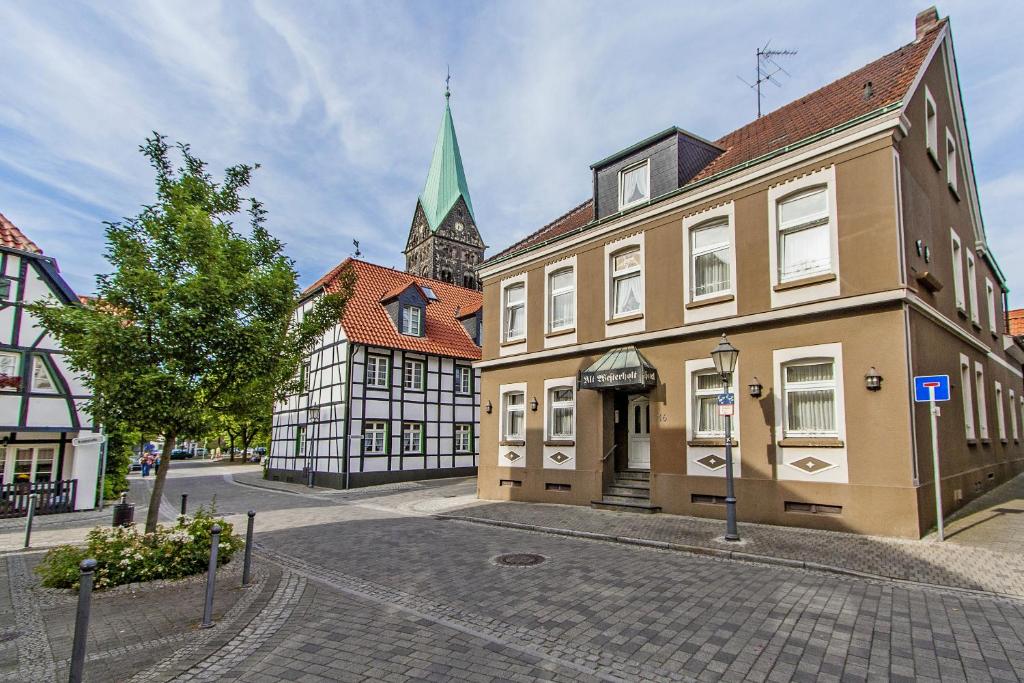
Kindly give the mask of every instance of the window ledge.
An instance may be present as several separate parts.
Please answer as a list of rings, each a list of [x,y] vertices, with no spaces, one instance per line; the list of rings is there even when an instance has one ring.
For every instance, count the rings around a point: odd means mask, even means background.
[[[956,310],[958,315],[963,318],[965,319],[967,318],[967,314],[966,309],[959,305],[957,305]]]
[[[576,332],[575,326],[570,328],[566,328],[550,331],[545,334],[545,338],[549,338],[562,336],[572,334]]]
[[[575,446],[575,440],[567,439],[553,439],[551,440],[546,440],[544,443],[545,446],[556,447],[568,447]]]
[[[778,447],[832,448],[841,448],[845,447],[845,443],[841,440],[837,438],[819,437],[788,437],[778,441]]]
[[[940,161],[937,155],[937,150],[933,150],[930,146],[927,149],[928,156],[937,169],[935,170],[941,170],[942,166]]]
[[[991,443],[991,439],[987,437],[983,437],[980,441],[983,445],[990,445]]]
[[[942,290],[943,286],[942,282],[938,280],[932,272],[928,271],[916,273],[915,279],[930,292],[934,293]]]
[[[980,322],[981,321],[973,320],[971,322],[972,327],[979,331],[982,329]]]
[[[947,185],[951,193],[958,202],[961,200],[960,194],[958,190],[954,185],[947,183]]]
[[[412,388],[403,386],[403,391],[413,393],[424,393],[426,389],[420,388]]]
[[[642,313],[638,313],[634,314],[626,315],[608,319],[606,320],[606,324],[609,325],[628,322],[643,319],[645,315]]]
[[[525,446],[525,440],[503,440],[499,442],[499,446]]]
[[[773,291],[778,292],[798,288],[820,284],[836,280],[836,276],[833,272],[825,274],[793,280],[778,284],[773,286]]]
[[[729,302],[735,300],[735,295],[731,294],[692,301],[684,306],[687,310]]]
[[[695,438],[686,442],[688,447],[724,447],[724,437],[720,438]],[[731,445],[736,448],[739,445],[737,439],[731,439]]]
[[[1003,444],[1008,444],[1008,439],[1004,437],[1001,437],[999,441]]]
[[[978,444],[978,441],[974,438],[968,438],[967,437],[966,442],[968,446],[974,446]]]
[[[524,337],[502,341],[500,344],[501,347],[505,347],[514,346],[526,343],[527,340],[525,336]]]

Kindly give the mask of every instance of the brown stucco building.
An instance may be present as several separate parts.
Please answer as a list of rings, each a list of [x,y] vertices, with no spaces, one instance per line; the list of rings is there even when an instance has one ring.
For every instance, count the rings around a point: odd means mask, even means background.
[[[673,127],[593,165],[594,197],[483,264],[484,301],[479,486],[480,498],[592,505],[613,509],[724,518],[724,422],[717,405],[721,382],[708,355],[724,332],[741,353],[730,387],[736,398],[732,426],[739,520],[918,538],[936,523],[929,411],[913,401],[912,377],[945,373],[954,387],[938,421],[944,514],[1024,470],[1024,389],[1021,372],[1024,349],[1007,331],[1004,279],[987,245],[978,202],[948,21],[931,9],[918,15],[914,42],[714,142]]]

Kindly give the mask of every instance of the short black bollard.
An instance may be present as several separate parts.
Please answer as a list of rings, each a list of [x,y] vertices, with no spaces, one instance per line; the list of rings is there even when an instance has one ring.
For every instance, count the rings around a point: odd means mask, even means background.
[[[221,528],[218,524],[214,524],[211,529],[211,546],[203,618],[200,628],[209,628],[214,626],[212,617],[215,583],[215,576],[217,565],[217,558]]]
[[[253,539],[254,522],[254,518],[256,514],[256,510],[249,510],[247,514],[248,518],[244,556],[243,572],[242,577],[242,586],[247,586],[250,581],[251,560]]]
[[[134,522],[134,505],[127,502],[127,491],[121,494],[120,501],[113,506],[113,513],[112,526],[117,527],[126,527],[133,526]]]
[[[79,683],[83,680],[91,599],[93,584],[93,575],[98,562],[94,559],[86,559],[80,562],[80,580],[79,595],[69,676],[69,683]]]
[[[24,548],[29,548],[33,523],[34,519],[38,494],[32,493],[29,497],[28,509],[27,513],[25,533]]]
[[[181,495],[181,501],[180,514],[183,516],[187,515],[187,504],[188,494],[186,493]]]

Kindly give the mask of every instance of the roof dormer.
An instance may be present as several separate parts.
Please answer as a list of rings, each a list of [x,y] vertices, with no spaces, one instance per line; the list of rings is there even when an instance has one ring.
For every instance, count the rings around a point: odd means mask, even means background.
[[[381,297],[380,302],[384,307],[395,326],[401,334],[408,336],[421,337],[425,336],[426,324],[426,307],[431,302],[438,299],[430,287],[422,286],[411,280],[394,288]]]

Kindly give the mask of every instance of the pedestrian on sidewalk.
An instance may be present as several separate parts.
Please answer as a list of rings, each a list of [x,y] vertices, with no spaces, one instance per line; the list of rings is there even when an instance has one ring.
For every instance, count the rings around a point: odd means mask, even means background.
[[[147,453],[142,456],[141,461],[142,477],[146,477],[149,475],[151,467],[153,466],[153,455]]]
[[[158,454],[155,459],[154,468],[154,475],[158,474],[160,465],[161,465],[161,455]]]

